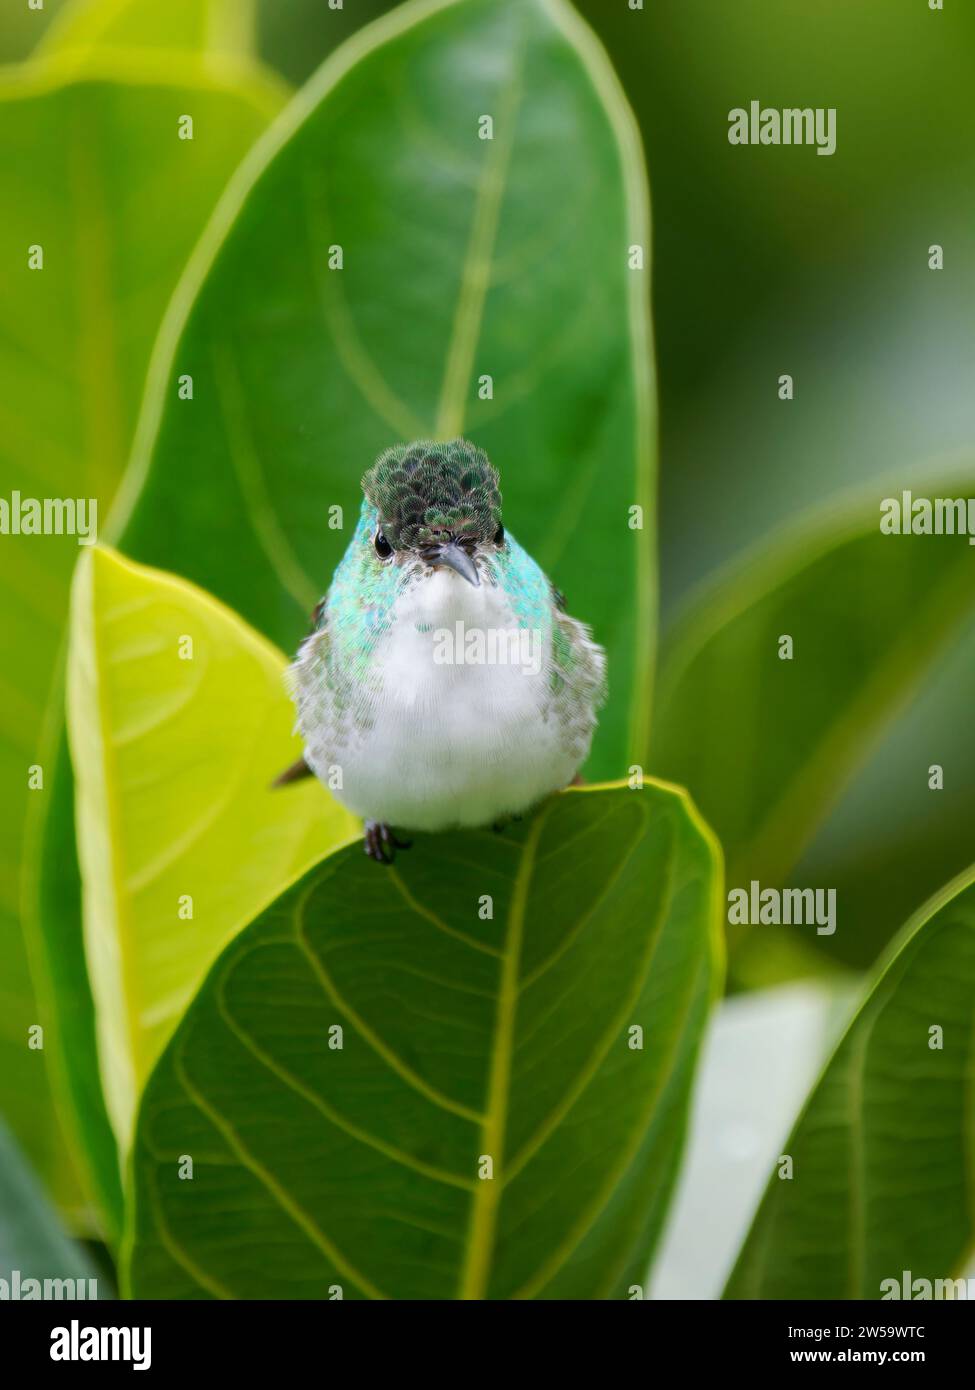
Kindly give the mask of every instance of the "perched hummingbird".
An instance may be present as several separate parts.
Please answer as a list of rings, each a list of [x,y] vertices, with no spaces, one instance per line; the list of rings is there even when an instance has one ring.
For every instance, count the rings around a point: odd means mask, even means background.
[[[338,799],[365,822],[365,853],[387,863],[404,844],[392,827],[432,832],[500,824],[570,783],[588,753],[605,687],[605,655],[584,624],[566,615],[563,599],[536,562],[503,527],[498,475],[484,452],[462,438],[447,443],[417,442],[387,449],[362,479],[364,499],[355,532],[288,673],[305,757],[277,780],[279,784],[314,772]]]

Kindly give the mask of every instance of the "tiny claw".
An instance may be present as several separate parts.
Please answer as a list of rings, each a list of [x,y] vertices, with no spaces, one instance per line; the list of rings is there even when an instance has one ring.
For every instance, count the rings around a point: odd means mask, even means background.
[[[363,847],[366,855],[381,864],[388,865],[393,864],[396,850],[407,849],[412,846],[412,841],[400,841],[388,824],[368,820],[365,824],[364,843]]]

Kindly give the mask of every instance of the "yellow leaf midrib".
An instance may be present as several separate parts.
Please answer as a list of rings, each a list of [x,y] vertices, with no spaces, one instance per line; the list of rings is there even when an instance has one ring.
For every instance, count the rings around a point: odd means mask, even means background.
[[[477,194],[451,334],[447,350],[435,428],[436,438],[449,439],[460,434],[464,427],[465,405],[481,330],[506,183],[507,170],[514,144],[514,129],[521,97],[525,45],[523,41],[513,62],[511,75],[502,95],[500,116],[501,130],[499,140],[491,142]]]
[[[525,842],[509,906],[501,967],[486,1111],[481,1130],[481,1153],[493,1159],[493,1177],[480,1180],[474,1194],[466,1253],[459,1286],[459,1298],[467,1300],[482,1299],[486,1291],[492,1261],[497,1215],[503,1184],[503,1153],[505,1142],[521,957],[528,893],[542,829],[555,802],[551,802],[536,816]]]

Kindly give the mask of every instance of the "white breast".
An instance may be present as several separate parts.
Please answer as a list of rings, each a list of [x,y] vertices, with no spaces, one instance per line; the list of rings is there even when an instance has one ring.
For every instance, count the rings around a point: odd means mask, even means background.
[[[458,826],[481,826],[526,809],[571,780],[580,759],[566,744],[550,695],[550,621],[543,630],[514,636],[518,626],[501,589],[485,583],[476,589],[450,570],[438,570],[429,578],[411,586],[399,600],[391,626],[375,656],[380,678],[368,727],[353,734],[333,754],[342,770],[342,789],[335,793],[355,814],[405,829],[436,831]]]

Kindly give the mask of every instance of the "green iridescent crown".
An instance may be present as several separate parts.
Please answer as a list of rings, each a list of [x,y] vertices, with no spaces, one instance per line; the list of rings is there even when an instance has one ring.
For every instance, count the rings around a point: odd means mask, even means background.
[[[362,478],[362,486],[367,500],[377,508],[383,534],[393,548],[423,550],[450,534],[459,541],[488,542],[494,538],[501,523],[501,498],[498,475],[484,452],[465,440],[458,439],[445,443],[422,441],[388,448]]]

